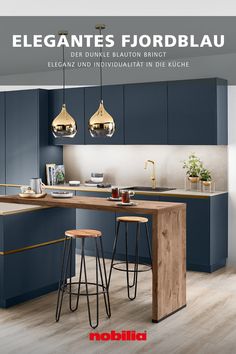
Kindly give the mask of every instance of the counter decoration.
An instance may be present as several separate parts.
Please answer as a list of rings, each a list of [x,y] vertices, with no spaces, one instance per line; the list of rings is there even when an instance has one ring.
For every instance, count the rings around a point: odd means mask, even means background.
[[[191,153],[188,158],[188,160],[183,161],[183,169],[186,169],[185,188],[187,190],[192,190],[208,192],[214,192],[215,190],[215,184],[212,179],[211,171],[204,167],[203,163],[198,156],[195,155],[195,153]]]
[[[52,163],[53,164],[46,164],[46,175],[47,185],[55,185],[55,172],[56,164]]]
[[[188,160],[185,160],[183,164],[183,168],[186,169],[186,176],[185,185],[185,189],[196,190],[198,190],[198,184],[200,180],[200,175],[203,165],[201,161],[195,154],[196,153],[191,153],[188,158]]]
[[[64,184],[65,182],[65,170],[64,165],[56,165],[55,170],[55,180],[56,184]]]
[[[211,171],[205,168],[204,167],[201,171],[200,175],[201,185],[201,191],[206,192],[214,192],[215,190],[215,183],[212,179],[212,176]]]

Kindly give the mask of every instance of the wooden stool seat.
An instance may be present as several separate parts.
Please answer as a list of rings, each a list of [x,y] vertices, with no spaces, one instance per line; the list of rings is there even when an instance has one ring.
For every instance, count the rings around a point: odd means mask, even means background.
[[[148,222],[148,219],[146,217],[132,216],[120,216],[122,217],[117,217],[117,221],[120,222],[131,222],[146,223]]]
[[[77,229],[73,230],[67,230],[65,233],[66,236],[74,238],[94,238],[101,237],[102,235],[101,231],[92,229]]]

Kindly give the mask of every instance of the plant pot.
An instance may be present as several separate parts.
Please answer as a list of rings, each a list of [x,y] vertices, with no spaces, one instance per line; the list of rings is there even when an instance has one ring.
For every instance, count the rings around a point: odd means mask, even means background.
[[[210,186],[212,182],[210,181],[201,181],[204,186],[209,187]]]
[[[199,182],[200,178],[198,177],[193,177],[189,176],[188,178],[191,183],[195,183]]]

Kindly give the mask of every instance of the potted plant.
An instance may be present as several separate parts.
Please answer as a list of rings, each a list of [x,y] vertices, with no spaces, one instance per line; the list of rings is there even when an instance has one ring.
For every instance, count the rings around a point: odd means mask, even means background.
[[[200,178],[201,180],[203,185],[205,186],[209,186],[211,184],[212,178],[211,173],[208,169],[204,168],[203,167],[200,173]]]
[[[200,174],[203,167],[203,165],[201,161],[195,154],[196,153],[191,153],[193,154],[189,155],[188,160],[185,160],[183,166],[184,169],[186,169],[186,174],[191,183],[197,183],[200,179]]]

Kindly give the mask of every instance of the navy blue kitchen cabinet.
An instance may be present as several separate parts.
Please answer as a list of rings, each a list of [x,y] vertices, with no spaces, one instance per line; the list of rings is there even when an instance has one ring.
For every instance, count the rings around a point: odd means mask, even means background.
[[[60,112],[62,108],[63,100],[63,90],[61,89],[52,90],[48,91],[48,96],[49,118],[49,140],[51,144],[58,145],[67,145],[71,144],[76,145],[84,144],[85,140],[84,133],[85,135],[84,118],[84,88],[70,88],[65,90],[65,99],[66,107],[68,112],[75,120],[77,124],[77,129],[78,129],[77,133],[74,138],[55,138],[52,133],[51,128],[51,124],[53,120]]]
[[[197,271],[212,272],[222,267],[226,264],[228,244],[228,194],[224,193],[215,196],[194,198],[190,196],[183,197],[171,196],[167,196],[135,195],[134,199],[137,204],[139,200],[150,200],[172,202],[186,203],[187,207],[187,269]],[[83,210],[79,209],[76,214],[77,228],[96,228],[102,231],[103,235],[103,243],[106,257],[111,258],[115,233],[116,217],[123,215],[132,215],[128,210],[124,213],[117,213],[101,211]],[[149,263],[149,256],[145,234],[145,228],[141,227],[141,232],[139,253],[140,257],[140,263]],[[129,225],[128,250],[129,260],[134,261],[134,250],[136,230],[135,225]],[[125,260],[125,242],[124,227],[122,224],[120,230],[120,235],[117,247],[116,259]],[[76,192],[77,195],[81,195],[93,197],[107,197],[109,193],[91,192]],[[93,240],[88,240],[85,252],[89,255],[95,255],[94,245]],[[151,245],[152,243],[152,219],[151,215],[141,215],[149,219],[148,224]],[[79,250],[79,243],[77,246]]]
[[[92,138],[89,132],[88,127],[89,120],[93,114],[97,111],[100,103],[100,87],[91,87],[85,88],[85,144],[107,144],[105,145],[114,144],[124,144],[124,113],[123,90],[123,85],[115,85],[111,86],[103,86],[103,94],[104,106],[107,111],[113,118],[115,122],[115,131],[112,137],[104,137]]]
[[[124,85],[125,124],[125,144],[167,144],[167,83],[149,83]]]
[[[168,82],[168,144],[173,145],[223,145],[228,143],[227,122],[227,80],[214,78],[210,79],[186,80],[182,81]]]
[[[16,91],[6,92],[5,116],[6,126],[6,139],[5,143],[6,151],[6,183],[11,184],[28,184],[31,177],[41,177],[44,182],[46,176],[45,167],[46,163],[51,163],[62,164],[62,148],[48,145],[48,93],[44,90],[25,90],[23,91]],[[7,188],[7,193],[12,193],[11,188]]]
[[[191,198],[171,197],[161,196],[160,201],[183,202],[187,204],[187,269],[190,270],[197,271],[212,272],[222,267],[226,264],[228,245],[228,193],[218,195],[205,198]]]
[[[29,211],[23,211],[16,214],[0,216],[0,307],[8,307],[44,294],[57,289],[60,275],[64,240],[64,231],[70,229],[75,229],[75,209],[52,208]],[[75,243],[73,243],[72,268],[73,275],[75,272]]]
[[[227,132],[227,81],[223,79],[212,78],[206,79],[183,80],[167,82],[140,83],[134,84],[103,86],[103,93],[105,109],[113,116],[116,126],[115,134],[110,138],[91,138],[88,128],[89,119],[98,110],[100,99],[100,87],[94,87],[66,89],[66,100],[69,113],[77,120],[78,132],[74,138],[60,138],[54,139],[50,130],[50,140],[54,145],[75,144],[141,144],[197,145],[224,145],[228,143]],[[60,113],[62,102],[62,90],[49,90],[49,130],[53,119]]]
[[[115,235],[115,213],[111,212],[92,210],[88,210],[76,209],[76,222],[77,228],[82,228],[97,229],[102,232],[102,236],[103,246],[105,257],[110,258],[111,256],[113,243]],[[85,192],[77,191],[76,194],[77,196],[96,197],[102,197],[106,198],[109,197],[110,193],[94,192]],[[94,239],[86,239],[85,244],[86,255],[95,255],[95,244]],[[76,248],[77,247],[78,252],[80,249],[80,242],[78,239]]]
[[[0,95],[0,184],[5,184],[5,138],[5,93],[1,92]],[[1,187],[0,185],[0,195],[3,194],[5,194],[5,187]]]

